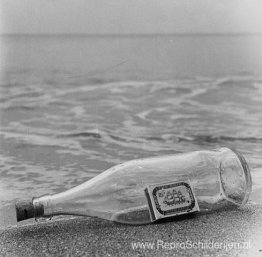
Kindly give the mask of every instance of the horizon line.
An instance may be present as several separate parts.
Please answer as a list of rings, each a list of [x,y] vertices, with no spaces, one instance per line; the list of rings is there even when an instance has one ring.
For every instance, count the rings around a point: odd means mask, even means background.
[[[233,32],[235,33],[229,32],[220,32],[216,33],[210,32],[196,32],[192,33],[188,32],[175,32],[173,33],[0,33],[0,36],[84,36],[89,37],[87,36],[94,37],[109,37],[107,36],[116,37],[120,37],[145,36],[228,36],[247,35],[262,35],[262,32]]]

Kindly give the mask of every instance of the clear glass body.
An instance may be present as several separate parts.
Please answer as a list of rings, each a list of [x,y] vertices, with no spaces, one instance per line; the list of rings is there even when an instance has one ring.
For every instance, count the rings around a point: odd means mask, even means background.
[[[86,182],[65,192],[53,195],[49,195],[34,199],[33,202],[36,206],[40,204],[44,207],[44,216],[49,217],[55,215],[80,215],[97,217],[122,223],[135,224],[142,224],[151,223],[148,204],[144,191],[147,185],[185,180],[189,180],[194,192],[201,212],[211,211],[234,206],[239,206],[243,205],[247,202],[251,189],[251,176],[247,165],[243,157],[238,153],[228,148],[221,148],[211,151],[199,151],[165,156],[134,160],[115,166]]]

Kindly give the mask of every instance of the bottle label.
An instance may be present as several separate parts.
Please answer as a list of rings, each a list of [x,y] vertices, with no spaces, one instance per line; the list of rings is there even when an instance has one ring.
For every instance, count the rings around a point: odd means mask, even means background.
[[[151,219],[153,221],[163,218],[176,216],[180,215],[199,211],[199,207],[191,186],[189,181],[179,181],[175,182],[171,182],[151,185],[146,186],[145,192],[149,207],[150,211]]]

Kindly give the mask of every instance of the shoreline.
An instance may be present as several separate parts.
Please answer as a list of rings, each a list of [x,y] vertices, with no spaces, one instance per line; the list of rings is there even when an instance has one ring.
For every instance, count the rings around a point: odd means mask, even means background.
[[[181,256],[262,256],[262,205],[249,204],[240,209],[223,211],[214,213],[190,216],[156,223],[148,225],[134,226],[120,224],[95,218],[75,217],[66,219],[62,218],[34,223],[24,224],[20,225],[16,228],[10,228],[6,230],[0,231],[0,256],[37,256],[172,256],[176,255]]]

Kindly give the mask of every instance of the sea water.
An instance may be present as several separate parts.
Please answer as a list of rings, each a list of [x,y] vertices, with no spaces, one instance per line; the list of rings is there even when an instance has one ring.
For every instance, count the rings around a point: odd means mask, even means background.
[[[20,199],[26,199],[48,193],[58,193],[86,181],[114,165],[131,159],[226,146],[235,148],[243,154],[249,163],[253,180],[253,192],[250,202],[262,204],[262,46],[262,35],[197,35],[105,36],[35,36],[0,36],[0,117],[1,121],[0,140],[0,205],[4,206]]]

